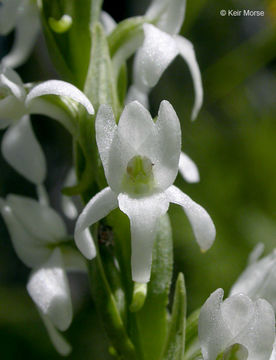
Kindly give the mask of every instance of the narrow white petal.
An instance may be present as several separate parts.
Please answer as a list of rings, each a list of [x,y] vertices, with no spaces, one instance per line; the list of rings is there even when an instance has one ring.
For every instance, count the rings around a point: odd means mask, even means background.
[[[135,84],[131,86],[130,87],[128,91],[125,103],[128,104],[132,102],[133,101],[137,101],[140,103],[147,109],[149,108],[148,92],[146,91],[141,91]]]
[[[229,329],[222,316],[221,311],[221,306],[223,298],[224,293],[222,289],[218,289],[211,294],[202,307],[200,313],[198,325],[198,332],[199,340],[201,347],[202,352],[204,360],[215,360],[219,354],[229,346],[233,337]]]
[[[37,201],[30,198],[25,197],[16,195],[9,195],[7,198],[7,203],[18,220],[30,235],[39,242],[43,244],[54,243],[61,241],[66,235],[66,230],[65,225],[62,219],[56,211],[49,207],[41,204]]]
[[[86,258],[90,260],[94,258],[96,255],[96,249],[93,238],[88,228],[83,229],[85,230],[75,231],[75,239],[76,245],[80,251]]]
[[[137,71],[140,77],[141,75],[141,80],[146,86],[151,87],[155,86],[161,76],[165,70],[173,60],[177,56],[179,52],[178,48],[175,42],[171,36],[154,26],[149,24],[145,24],[144,29],[145,39],[142,47],[139,51],[137,55]]]
[[[264,244],[262,243],[258,243],[254,248],[250,254],[248,258],[248,265],[250,265],[258,261],[259,257],[260,258],[264,251]]]
[[[38,11],[37,12],[36,4],[32,4],[30,1],[30,4],[26,4],[23,8],[23,12],[18,14],[15,31],[15,40],[10,53],[3,58],[2,61],[5,66],[13,67],[17,67],[21,65],[26,61],[30,54],[34,46],[40,27]]]
[[[45,98],[40,98],[38,97],[31,101],[28,109],[28,113],[31,114],[37,114],[44,115],[51,118],[56,120],[60,123],[74,136],[76,133],[76,127],[73,120],[72,116],[62,108],[54,104],[47,99]]]
[[[16,19],[18,14],[18,8],[20,4],[21,0],[1,0],[2,4],[0,6],[0,34],[3,35],[7,35],[14,27],[16,23]]]
[[[109,169],[108,169],[110,149],[117,129],[117,124],[116,126],[114,115],[111,107],[107,105],[101,105],[98,111],[95,124],[96,130],[96,139],[99,152],[103,165],[107,179],[113,174],[109,174]]]
[[[170,201],[179,205],[182,207],[188,218],[192,227],[195,237],[201,249],[204,251],[208,250],[214,242],[216,233],[215,227],[212,220],[207,212],[200,205],[196,203],[189,197],[176,187],[172,185],[169,189],[166,190],[166,193]]]
[[[186,0],[174,0],[170,1],[166,0],[154,0],[145,15],[151,19],[155,20],[156,18],[158,19],[157,24],[158,28],[170,34],[177,34],[180,30],[184,19],[186,3]]]
[[[46,174],[46,161],[42,149],[35,136],[32,129],[29,117],[25,115],[19,122],[9,128],[6,132],[3,138],[1,147],[3,156],[8,163],[18,172],[27,179],[35,184],[40,184],[45,180]]]
[[[179,171],[184,179],[188,182],[191,183],[196,183],[200,181],[200,178],[198,169],[196,165],[188,155],[183,152],[181,152],[179,162]]]
[[[23,101],[25,97],[26,94],[25,89],[24,89],[22,84],[18,84],[18,83],[9,78],[7,72],[8,68],[5,68],[6,71],[1,73],[0,76],[0,86],[3,87],[7,88],[10,92],[15,97],[19,100]],[[9,73],[11,73],[11,69],[9,69]]]
[[[45,95],[53,95],[64,96],[68,97],[84,106],[89,114],[94,114],[94,108],[89,100],[78,88],[71,84],[67,82],[59,80],[50,80],[42,83],[36,86],[31,90],[27,96],[26,101],[26,105],[29,106],[31,101],[36,98]]]
[[[190,70],[193,81],[195,93],[195,100],[193,109],[192,114],[192,120],[195,120],[202,105],[203,101],[203,89],[200,70],[196,59],[195,52],[193,46],[191,42],[185,38],[180,36],[175,36],[174,38],[179,50],[180,54],[187,63]]]
[[[236,294],[241,292],[246,294],[254,300],[259,298],[263,298],[270,302],[274,309],[276,310],[276,251],[274,250],[273,252],[259,261],[253,263],[247,267],[234,284],[230,292],[231,295]]]
[[[179,158],[181,150],[181,130],[179,120],[172,106],[169,102],[164,100],[160,105],[158,114],[158,118],[156,122],[158,146],[159,148],[158,160],[155,164],[153,168],[154,174],[156,174],[156,180],[158,184],[161,189],[165,189],[169,187],[174,181],[177,175],[178,171]]]
[[[125,194],[121,193],[118,197],[119,205],[120,209],[129,217],[131,229],[131,246],[132,255],[131,259],[132,275],[133,281],[144,283],[148,282],[150,279],[152,256],[152,250],[156,234],[158,219],[168,211],[169,203],[164,193],[159,193],[146,197],[136,198],[132,198]]]
[[[102,23],[106,34],[108,35],[114,30],[117,25],[116,21],[106,12],[104,11],[102,11],[100,17],[101,23]]]
[[[109,214],[109,212],[116,208],[118,205],[117,195],[108,187],[107,187],[93,197],[85,207],[79,217],[76,224],[75,233],[75,238],[76,244],[81,252],[86,258],[91,259],[95,256],[95,247],[90,233],[88,228],[98,221],[104,217]]]
[[[25,95],[25,89],[23,88],[23,84],[24,85],[22,80],[16,71],[8,67],[4,66],[1,63],[0,68],[0,73],[5,75],[6,79],[7,78],[12,82],[20,86],[21,88],[20,92],[23,92]]]
[[[50,320],[47,316],[44,316],[40,311],[40,315],[46,328],[53,345],[58,353],[63,356],[68,356],[72,350],[71,346],[63,336],[59,333]]]
[[[23,263],[27,266],[32,268],[39,266],[46,261],[49,256],[51,252],[50,248],[46,247],[43,242],[37,239],[30,233],[27,230],[17,218],[10,207],[6,203],[5,205],[1,204],[1,213],[8,229],[14,249],[17,255]]]
[[[28,282],[27,287],[29,294],[39,309],[44,315],[49,317],[52,322],[59,330],[64,331],[70,326],[72,319],[72,307],[70,291],[68,282],[61,255],[60,250],[56,248],[47,262],[37,269],[33,271]]]

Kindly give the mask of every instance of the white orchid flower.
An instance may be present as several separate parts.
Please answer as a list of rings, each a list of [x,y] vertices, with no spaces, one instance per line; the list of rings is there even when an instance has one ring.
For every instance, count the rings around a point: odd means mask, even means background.
[[[0,128],[3,129],[9,127],[3,138],[2,145],[2,152],[5,159],[13,168],[30,181],[39,186],[44,181],[46,173],[46,163],[43,152],[32,130],[29,114],[40,114],[48,116],[60,122],[72,133],[75,131],[74,122],[69,112],[45,99],[44,95],[56,95],[71,99],[83,105],[90,115],[94,113],[93,106],[84,94],[74,86],[63,81],[55,80],[50,80],[42,83],[32,88],[28,94],[25,89],[22,81],[15,71],[8,68],[2,67],[0,70]]]
[[[263,298],[270,302],[273,307],[276,313],[276,248],[272,253],[261,259],[255,258],[249,265],[245,270],[239,277],[232,287],[230,291],[230,296],[241,292],[247,295],[254,300],[259,298]]]
[[[275,315],[272,307],[265,299],[259,299],[254,302],[247,296],[243,294],[236,294],[223,301],[223,290],[219,289],[212,293],[203,306],[200,313],[198,332],[203,358],[205,360],[212,360],[223,359],[222,355],[231,349],[237,351],[235,358],[240,360],[244,359],[251,360],[265,360],[269,359],[272,352],[275,335]]]
[[[2,64],[14,68],[19,66],[24,63],[30,54],[33,48],[40,28],[40,24],[38,10],[34,0],[2,0],[0,4],[0,35],[6,35],[15,29],[15,38],[13,46],[9,54],[6,55],[2,60]]]
[[[9,195],[6,200],[1,200],[1,212],[10,234],[13,246],[18,256],[25,265],[34,269],[31,274],[27,287],[29,293],[38,308],[47,329],[55,347],[62,354],[67,354],[70,350],[70,346],[58,331],[63,331],[68,328],[72,320],[72,305],[69,287],[65,269],[83,271],[84,267],[83,261],[80,255],[77,251],[66,248],[67,234],[64,222],[61,218],[53,209],[34,200],[25,197],[14,195]]]
[[[204,209],[192,200],[178,188],[172,185],[177,175],[181,144],[181,132],[178,117],[169,102],[163,101],[160,105],[157,122],[153,121],[148,111],[139,102],[132,102],[125,107],[117,127],[111,107],[101,105],[96,120],[96,139],[100,155],[109,187],[104,189],[91,199],[84,209],[77,222],[75,233],[75,241],[83,255],[90,259],[96,255],[95,248],[88,228],[118,206],[130,218],[132,250],[132,276],[134,281],[143,283],[149,281],[150,277],[153,244],[155,239],[157,223],[160,217],[167,212],[170,202],[181,205],[191,224],[197,241],[203,250],[207,250],[213,243],[215,236],[215,228],[210,217]]]
[[[200,71],[199,68],[192,43],[184,37],[177,35],[180,30],[184,17],[186,2],[185,0],[176,0],[172,1],[164,0],[154,0],[145,15],[146,17],[155,22],[156,26],[149,24],[144,24],[144,39],[142,47],[138,50],[134,60],[133,83],[129,90],[127,101],[139,100],[144,106],[148,107],[148,94],[152,88],[156,85],[163,73],[178,54],[186,61],[192,76],[195,92],[195,101],[192,113],[192,121],[196,118],[203,102],[203,91]]]

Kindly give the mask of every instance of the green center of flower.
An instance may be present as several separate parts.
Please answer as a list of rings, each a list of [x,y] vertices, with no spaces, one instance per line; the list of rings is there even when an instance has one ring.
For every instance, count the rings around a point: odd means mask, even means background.
[[[7,88],[3,87],[0,86],[0,100],[2,100],[8,96],[9,94],[10,96],[10,94]]]
[[[153,189],[154,183],[154,178],[152,169],[153,165],[151,161],[147,157],[143,157],[138,155],[134,157],[128,162],[125,175],[123,181],[123,187],[126,192],[136,194],[143,194],[147,193]]]

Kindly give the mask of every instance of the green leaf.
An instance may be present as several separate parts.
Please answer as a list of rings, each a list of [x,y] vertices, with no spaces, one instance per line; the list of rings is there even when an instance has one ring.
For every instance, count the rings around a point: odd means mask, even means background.
[[[120,113],[119,101],[117,95],[117,90],[115,80],[114,81],[113,69],[110,57],[106,36],[102,27],[98,22],[93,26],[92,37],[91,59],[85,84],[84,91],[85,93],[92,103],[96,112],[101,104],[111,105],[116,116]]]
[[[186,314],[186,292],[183,273],[179,273],[176,285],[173,306],[170,327],[164,352],[162,360],[184,360],[185,340]]]
[[[237,343],[228,348],[222,353],[219,355],[218,356],[216,360],[246,360],[248,357],[248,352],[246,348],[242,345]]]

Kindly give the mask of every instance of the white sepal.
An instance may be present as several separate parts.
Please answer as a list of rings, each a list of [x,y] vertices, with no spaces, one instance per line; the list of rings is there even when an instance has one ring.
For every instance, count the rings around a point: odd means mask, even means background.
[[[193,45],[190,41],[183,37],[178,35],[174,37],[174,38],[179,50],[179,53],[186,62],[189,68],[193,81],[195,93],[195,101],[192,113],[192,120],[195,120],[202,105],[203,101],[203,89],[200,70],[197,62]]]
[[[6,66],[13,67],[11,68],[17,67],[21,65],[26,61],[30,54],[33,48],[38,34],[40,29],[40,24],[38,11],[35,3],[34,5],[30,0],[29,4],[23,5],[23,10],[21,14],[18,8],[18,14],[15,29],[15,39],[11,51],[2,59],[2,63]]]
[[[30,181],[37,185],[41,184],[45,180],[46,174],[46,162],[43,151],[34,134],[31,125],[29,117],[26,115],[17,123],[9,128],[4,135],[1,146],[3,156],[8,163],[18,172]]]
[[[71,345],[68,342],[60,333],[54,326],[51,321],[47,316],[43,315],[43,313],[39,311],[40,315],[45,326],[47,330],[49,336],[54,347],[59,354],[63,356],[67,356],[71,353],[72,349]]]
[[[59,80],[48,80],[34,87],[29,93],[26,98],[26,106],[30,106],[32,101],[36,98],[45,95],[50,95],[65,96],[79,103],[84,106],[89,114],[94,115],[94,109],[91,103],[88,99],[78,88],[71,84],[67,82]]]
[[[259,298],[263,298],[270,302],[276,312],[276,250],[275,250],[267,256],[258,261],[254,262],[248,266],[245,270],[239,277],[232,287],[229,295],[233,295],[241,292],[247,294],[251,299],[255,300]]]
[[[157,26],[162,30],[170,34],[175,34],[179,32],[181,28],[184,18],[185,14],[186,0],[153,0],[146,13],[145,16],[153,20],[157,21]]]
[[[81,252],[86,258],[91,259],[96,255],[95,245],[89,231],[89,227],[107,215],[111,211],[117,207],[118,207],[118,203],[117,196],[109,187],[107,187],[93,197],[86,206],[83,210],[77,221],[75,229],[75,238],[76,244]]]
[[[60,251],[57,247],[47,262],[45,263],[39,268],[33,271],[28,282],[27,287],[29,294],[41,312],[46,316],[48,316],[51,321],[59,330],[63,331],[67,329],[71,323],[72,319],[72,306],[69,286]]]
[[[175,186],[172,185],[169,189],[166,190],[166,193],[170,202],[176,203],[182,207],[188,218],[193,230],[196,239],[201,249],[204,251],[208,250],[212,245],[215,239],[216,233],[215,227],[211,218],[204,208],[195,202],[188,196]]]
[[[188,155],[183,152],[181,152],[179,162],[179,171],[183,178],[189,183],[196,183],[200,181],[200,177],[198,169],[196,165]]]

